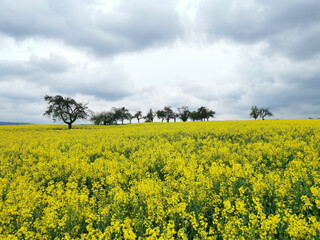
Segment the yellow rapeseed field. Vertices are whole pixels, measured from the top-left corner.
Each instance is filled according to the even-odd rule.
[[[267,120],[265,121],[226,121],[175,123],[147,123],[118,126],[74,126],[73,130],[68,130],[66,125],[0,126],[0,238],[10,239],[275,239],[320,239],[320,120]]]

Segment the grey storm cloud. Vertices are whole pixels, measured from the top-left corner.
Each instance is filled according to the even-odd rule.
[[[320,105],[320,98],[318,97],[320,93],[320,83],[319,85],[320,70],[317,74],[309,78],[299,78],[295,77],[290,79],[289,77],[286,81],[282,80],[279,85],[277,83],[270,85],[270,89],[262,91],[258,95],[255,91],[255,99],[265,99],[265,104],[269,103],[270,107],[276,108],[278,106],[284,106],[297,105],[300,103],[311,104],[315,106]],[[286,84],[285,82],[290,82]]]
[[[273,52],[281,52],[296,59],[304,59],[312,57],[320,53],[320,46],[318,43],[320,40],[320,2],[317,0],[307,0],[303,1],[299,0],[282,1],[270,0],[250,0],[246,1],[232,0],[224,1],[203,1],[199,8],[197,20],[199,24],[209,37],[215,39],[226,38],[237,42],[250,44],[258,42],[267,42]]]
[[[87,68],[82,65],[73,64],[63,57],[51,54],[49,58],[41,58],[33,56],[27,61],[0,61],[0,79],[1,95],[10,98],[15,98],[38,99],[48,92],[54,92],[69,95],[83,94],[84,95],[91,95],[103,99],[113,101],[132,95],[134,87],[121,67],[110,64],[107,68],[102,65],[92,68]]]
[[[57,39],[71,46],[87,49],[99,56],[109,56],[117,53],[140,50],[156,45],[160,45],[172,41],[177,38],[182,31],[182,25],[178,14],[172,5],[173,1],[152,1],[142,0],[122,1],[116,9],[111,12],[105,12],[95,9],[100,5],[95,1],[90,2],[72,0],[68,1],[58,0],[53,1],[31,0],[24,1],[24,4],[9,0],[2,0],[0,4],[1,13],[0,18],[0,32],[19,40],[37,37],[53,39]]]
[[[134,87],[133,83],[129,81],[128,76],[120,69],[116,67],[109,67],[109,70],[103,69],[95,68],[91,70],[87,69],[75,69],[72,73],[66,74],[61,78],[60,76],[59,78],[55,77],[49,78],[52,83],[50,85],[51,89],[57,92],[62,92],[65,94],[73,95],[77,94],[90,95],[104,100],[113,101],[121,99],[130,96],[134,93]]]
[[[66,58],[51,53],[48,58],[40,58],[32,55],[28,61],[16,60],[0,60],[0,95],[8,100],[38,101],[42,99],[44,94],[50,91],[50,84],[49,77],[52,76],[60,75],[67,72],[73,66]]]
[[[36,56],[32,56],[29,61],[5,60],[0,60],[0,81],[5,79],[7,77],[27,77],[31,75],[39,74],[44,73],[62,73],[68,71],[72,67],[72,63],[70,63],[66,58],[54,54],[50,54],[49,58],[41,58]]]
[[[314,115],[319,115],[320,98],[318,97],[320,94],[320,83],[319,85],[320,70],[309,75],[310,76],[305,76],[305,68],[301,67],[294,71],[294,75],[292,69],[288,68],[286,72],[281,73],[276,71],[268,76],[264,76],[264,74],[255,73],[261,77],[258,79],[244,83],[247,87],[247,92],[242,96],[241,100],[237,104],[242,107],[254,105],[257,105],[261,107],[269,107],[274,111],[277,118],[286,118],[289,116],[298,116],[304,118],[308,117],[307,113]],[[289,114],[285,114],[286,111]]]
[[[49,91],[49,88],[45,86],[41,86],[35,83],[31,82],[32,83],[22,80],[17,80],[4,81],[0,81],[0,92],[1,98],[3,98],[2,104],[14,101],[15,102],[34,102],[38,101],[42,99],[45,93]]]

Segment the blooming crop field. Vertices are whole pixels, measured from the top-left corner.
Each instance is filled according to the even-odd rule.
[[[74,126],[73,130],[68,130],[66,125],[0,126],[0,238],[37,239],[239,239],[316,239],[320,237],[320,120],[269,120],[267,121],[227,121],[176,123],[148,123],[119,126]]]

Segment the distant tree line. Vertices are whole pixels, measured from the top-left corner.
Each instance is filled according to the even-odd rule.
[[[133,114],[131,114],[127,108],[123,107],[118,108],[114,107],[109,111],[105,111],[97,113],[93,113],[90,119],[93,123],[97,125],[101,125],[118,124],[118,122],[124,123],[124,120],[128,120],[131,123],[133,119],[137,119],[139,124],[141,120],[145,120],[145,122],[153,122],[156,117],[162,122],[167,121],[165,122],[170,122],[171,120],[175,122],[179,119],[184,122],[188,121],[189,119],[192,121],[204,121],[214,117],[215,112],[203,106],[196,111],[190,111],[188,106],[184,106],[178,109],[177,113],[169,106],[165,106],[163,109],[155,111],[151,108],[145,115],[140,111],[138,111]]]
[[[131,123],[133,119],[137,119],[139,124],[142,119],[146,122],[153,122],[156,117],[162,121],[170,122],[172,119],[175,123],[179,119],[184,122],[189,120],[194,121],[209,121],[209,119],[214,117],[216,111],[214,111],[202,106],[195,111],[191,111],[188,106],[182,106],[175,111],[169,106],[165,106],[163,109],[155,111],[151,108],[145,115],[140,111],[131,114],[127,108],[123,107],[118,108],[114,107],[109,111],[106,111],[95,113],[89,110],[87,104],[77,102],[73,99],[68,97],[64,97],[60,95],[52,96],[45,95],[44,100],[49,103],[47,109],[43,115],[51,118],[55,121],[59,120],[68,125],[69,129],[71,129],[74,122],[79,119],[88,119],[93,123],[97,125],[108,125],[121,123],[124,124],[124,120],[127,120]],[[259,108],[256,106],[252,106],[250,116],[255,119],[260,118],[264,120],[266,116],[271,116],[273,115],[268,108]]]

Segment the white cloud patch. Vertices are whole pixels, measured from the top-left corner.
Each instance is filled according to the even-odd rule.
[[[15,84],[17,81],[21,83],[20,85],[32,86],[41,90],[44,95],[44,88],[49,92],[55,92],[68,95],[74,95],[78,93],[86,95],[92,95],[98,98],[109,100],[114,100],[128,96],[133,93],[134,85],[128,78],[122,67],[109,62],[107,68],[102,64],[91,64],[91,65],[79,63],[73,64],[63,57],[57,55],[51,54],[49,58],[41,58],[33,56],[27,61],[0,61],[0,80],[5,86],[3,87],[4,91],[11,86],[15,90]],[[12,97],[16,97],[15,93]]]
[[[12,80],[0,82],[0,95],[4,98],[6,98],[10,100],[33,101],[41,99],[42,96],[44,92],[48,91],[48,87],[41,87],[35,83],[31,83],[17,79]]]

